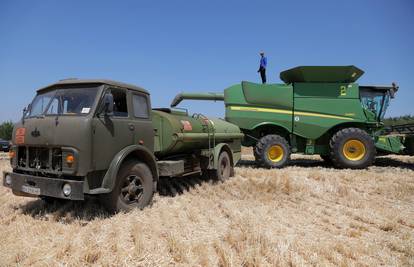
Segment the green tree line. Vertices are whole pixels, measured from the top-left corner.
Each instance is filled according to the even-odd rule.
[[[387,126],[399,125],[411,123],[414,123],[414,115],[405,115],[401,116],[385,118],[384,120],[384,124]]]
[[[13,127],[13,123],[11,121],[7,121],[0,124],[0,139],[7,140],[11,140],[12,136]]]

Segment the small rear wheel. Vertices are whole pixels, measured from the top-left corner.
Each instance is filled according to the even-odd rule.
[[[344,168],[361,169],[366,168],[371,165],[374,161],[376,156],[376,151],[374,142],[371,136],[367,134],[364,130],[357,128],[346,128],[339,131],[333,135],[330,141],[330,155],[333,163],[336,167],[340,168]]]
[[[151,202],[154,192],[153,183],[153,177],[149,168],[145,163],[135,160],[129,160],[122,165],[118,173],[113,190],[109,193],[101,196],[101,202],[109,212],[129,211],[135,208],[143,209],[145,207]]]
[[[258,164],[267,168],[281,168],[285,166],[289,162],[291,153],[289,145],[286,139],[281,136],[277,135],[266,135],[259,140],[256,145],[254,149],[254,154],[256,161]]]
[[[228,180],[232,175],[234,171],[233,172],[233,168],[228,151],[222,150],[219,156],[217,169],[213,172],[213,174],[217,180],[222,181]]]

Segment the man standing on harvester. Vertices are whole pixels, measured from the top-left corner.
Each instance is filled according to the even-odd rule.
[[[260,61],[260,66],[258,71],[260,74],[262,81],[263,84],[266,84],[266,71],[267,63],[267,59],[264,55],[264,53],[262,50],[260,53],[261,58]]]

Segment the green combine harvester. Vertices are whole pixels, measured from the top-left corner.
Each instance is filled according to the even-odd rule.
[[[182,93],[177,95],[170,106],[176,107],[183,99],[225,101],[225,120],[239,126],[245,135],[243,146],[254,147],[254,155],[257,163],[268,168],[283,167],[289,162],[291,153],[318,154],[321,158],[339,168],[366,168],[373,163],[377,154],[414,154],[414,133],[410,132],[405,135],[381,135],[384,125],[382,121],[390,101],[395,95],[398,89],[397,85],[387,86],[371,86],[359,85],[356,81],[365,73],[360,69],[354,66],[301,66],[281,72],[280,77],[284,84],[268,84],[264,85],[244,81],[240,84],[234,85],[224,90],[224,93]]]

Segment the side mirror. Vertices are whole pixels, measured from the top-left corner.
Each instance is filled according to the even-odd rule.
[[[24,121],[27,114],[31,109],[31,104],[30,104],[26,107],[24,107],[22,116],[22,123],[24,124],[25,121]]]
[[[114,106],[114,102],[113,95],[110,93],[106,93],[104,96],[103,100],[103,104],[102,111],[104,114],[105,115],[111,115],[113,112]]]
[[[25,108],[24,106],[23,113],[23,117],[25,117],[27,113],[28,112],[29,112],[31,108],[31,104],[28,104]]]

